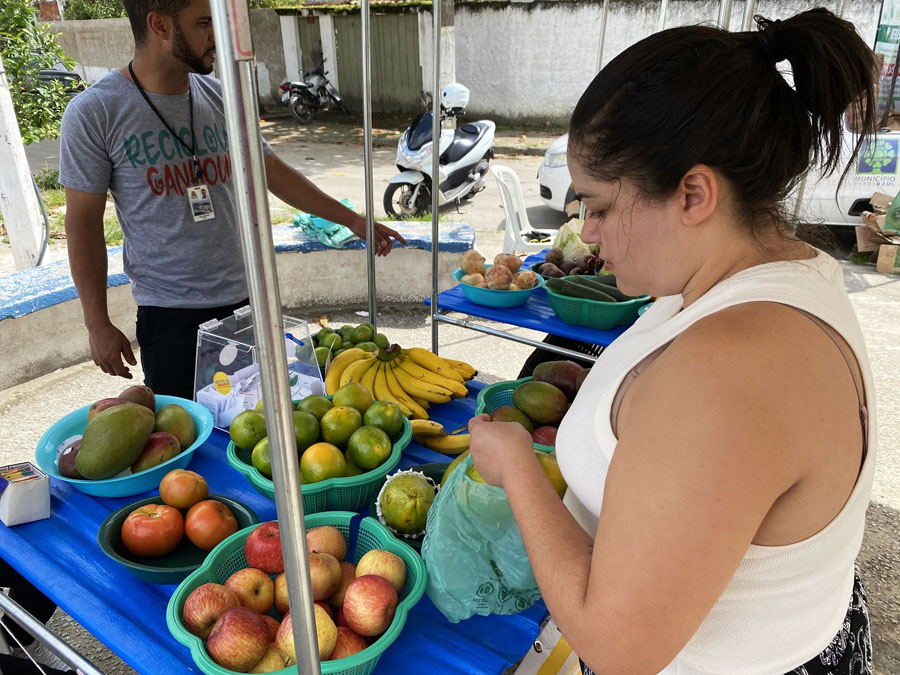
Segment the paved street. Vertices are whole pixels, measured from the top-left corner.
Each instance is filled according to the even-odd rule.
[[[868,588],[875,640],[876,674],[900,674],[900,456],[900,406],[896,405],[900,384],[898,328],[900,321],[900,277],[879,274],[872,267],[844,264],[845,279],[867,340],[876,384],[879,448],[874,493],[860,562]],[[60,370],[0,393],[0,429],[4,430],[0,462],[31,458],[35,443],[47,426],[65,412],[104,397],[119,387],[89,363]],[[267,126],[267,137],[286,161],[300,168],[324,190],[338,198],[347,197],[359,210],[365,207],[361,143],[352,133],[341,144],[315,141],[313,130],[298,130],[282,119]],[[530,350],[526,347],[458,328],[442,326],[440,332],[442,354],[471,361],[480,371],[479,378],[489,382],[514,378]],[[478,249],[490,259],[501,249],[503,212],[495,183],[491,178],[485,191],[463,205],[458,215],[452,207],[444,208],[453,219],[468,222],[476,229]],[[422,306],[409,307],[381,308],[380,326],[392,340],[409,345],[431,345],[430,316]],[[535,227],[557,226],[562,216],[542,206],[535,177],[540,157],[517,154],[497,156],[496,163],[512,166],[522,181],[529,217]],[[109,674],[133,672],[60,612],[52,625]],[[387,179],[395,172],[393,147],[376,147],[374,154],[374,212],[382,213],[381,200]],[[29,148],[29,158],[33,168],[54,160],[53,145]],[[354,312],[364,307],[348,307],[330,312],[331,320],[340,323],[360,321]],[[288,220],[292,214],[273,199],[273,220]],[[310,319],[301,308],[288,308],[289,315]],[[54,255],[65,255],[60,247]]]

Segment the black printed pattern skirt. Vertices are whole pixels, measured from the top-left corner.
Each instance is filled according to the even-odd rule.
[[[813,659],[784,675],[872,675],[873,661],[869,615],[866,594],[859,571],[858,566],[855,571],[855,577],[851,602],[841,628],[828,647]],[[595,675],[591,669],[581,662],[582,675]]]

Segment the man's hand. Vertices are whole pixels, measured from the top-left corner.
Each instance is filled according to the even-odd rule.
[[[93,362],[106,374],[131,379],[132,375],[123,361],[123,357],[128,364],[135,366],[137,362],[128,338],[110,322],[102,326],[89,330],[89,341]]]
[[[391,252],[393,245],[392,239],[405,244],[406,240],[399,233],[379,222],[374,222],[374,242],[366,242],[373,247],[377,256],[386,256]],[[360,216],[353,225],[348,227],[354,234],[364,240],[367,240],[366,221],[365,217]]]

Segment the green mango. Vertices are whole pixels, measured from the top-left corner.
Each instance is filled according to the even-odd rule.
[[[154,413],[146,407],[135,403],[126,403],[104,410],[96,415],[87,426],[81,440],[81,448],[75,460],[76,469],[85,479],[100,480],[114,476],[131,466],[140,455],[149,436],[154,429],[155,419]]]

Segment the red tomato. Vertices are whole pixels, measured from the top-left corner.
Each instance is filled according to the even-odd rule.
[[[178,509],[187,509],[198,502],[207,498],[209,493],[208,485],[205,479],[196,472],[182,469],[176,469],[167,473],[163,478],[159,486],[160,496],[163,502]]]
[[[191,542],[200,549],[208,551],[212,549],[223,540],[238,530],[237,520],[229,508],[224,504],[215,500],[204,500],[192,506],[185,517],[184,531],[186,535]]]
[[[179,544],[184,534],[184,520],[179,510],[167,505],[149,504],[138,508],[129,514],[123,523],[121,530],[122,544],[133,554],[143,557],[159,557],[168,554]]]

